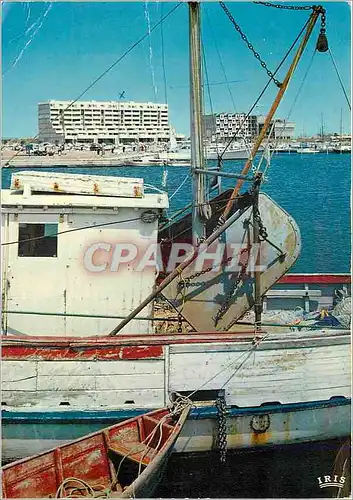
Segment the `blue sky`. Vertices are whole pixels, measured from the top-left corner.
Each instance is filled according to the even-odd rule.
[[[73,100],[130,46],[148,30],[148,17],[152,27],[160,18],[162,9],[164,15],[176,4],[169,2],[107,2],[52,2],[8,3],[4,2],[2,15],[3,137],[32,136],[37,133],[37,103],[48,99]],[[213,111],[246,112],[257,97],[268,77],[235,30],[218,3],[202,3],[203,39],[209,83],[225,82],[225,77],[216,47],[220,55],[233,96],[235,110],[226,85],[210,85]],[[161,43],[162,34],[158,27],[153,33],[87,93],[83,99],[115,100],[124,89],[127,100],[164,102],[165,98]],[[291,116],[296,123],[296,133],[316,134],[319,130],[323,113],[325,131],[339,131],[341,108],[343,112],[344,131],[349,132],[350,113],[328,53],[317,53]],[[227,5],[253,45],[273,71],[307,19],[309,12],[272,9],[247,2],[229,2]],[[181,5],[163,24],[164,53],[167,93],[171,124],[178,132],[189,133],[189,117],[188,12],[187,5]],[[345,2],[323,2],[327,12],[327,33],[330,46],[346,88],[350,91],[350,6]],[[277,116],[286,118],[295,98],[312,56],[320,27],[318,23]],[[272,84],[257,108],[257,113],[266,113],[278,89]],[[205,97],[206,111],[211,110],[207,91]],[[280,80],[285,76],[282,70]]]

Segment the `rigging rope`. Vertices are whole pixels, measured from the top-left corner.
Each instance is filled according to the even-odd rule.
[[[261,99],[269,86],[272,80],[273,79],[269,79],[267,83],[254,103],[235,132],[223,151],[221,157],[225,154],[230,145],[239,134],[240,131],[244,126],[249,116]],[[293,49],[300,37],[303,33],[307,27],[310,21],[310,17],[304,25],[297,36],[280,63],[275,70],[273,74],[276,75],[276,74],[282,66],[289,55]]]
[[[208,71],[204,46],[204,45],[201,41],[202,45],[203,64],[205,73],[207,90],[208,95],[210,104],[210,108],[211,116],[214,117],[214,111],[211,93],[209,81]],[[221,188],[220,181],[220,177],[217,176],[212,180],[206,179],[208,186],[208,192],[210,193],[212,189],[217,188],[219,194]],[[216,133],[216,150],[218,161],[218,169],[221,169],[219,150],[218,138]],[[207,151],[205,146],[205,152],[207,157]],[[203,89],[204,91],[204,86]]]
[[[125,223],[141,220],[141,217],[136,218],[128,219],[120,221],[116,221],[98,224],[91,225],[57,232],[56,233],[52,233],[50,237],[68,233],[70,233],[86,229],[94,228]],[[7,246],[36,240],[40,240],[49,237],[44,235],[42,236],[38,236],[21,240],[18,240],[9,242],[1,243],[1,246]]]
[[[170,201],[180,190],[189,178],[189,174],[188,173],[182,182],[179,186],[169,198]]]
[[[189,399],[197,392],[201,390],[204,387],[211,382],[222,373],[228,369],[233,365],[239,361],[244,355],[248,355],[246,357],[234,371],[231,378],[233,378],[235,374],[239,371],[248,359],[255,349],[257,349],[258,345],[270,335],[266,334],[255,341],[253,339],[253,343],[248,350],[243,351],[236,359],[232,361],[227,364],[218,372],[200,386],[186,396]],[[221,387],[222,390],[226,384],[231,379],[228,379]]]
[[[331,49],[329,47],[328,51],[334,67],[338,78],[343,92],[349,108],[351,111],[351,105],[346,91],[340,75],[339,71],[332,53]]]
[[[292,113],[303,87],[309,72],[313,63],[314,58],[317,51],[316,48],[315,48],[306,71],[297,93],[295,97],[291,107],[285,120],[281,131],[277,140],[275,143],[275,146],[270,154],[269,162],[270,162],[274,154],[276,148],[279,143],[280,137],[285,129],[287,123]],[[264,172],[265,173],[268,167],[267,165]]]
[[[74,104],[82,97],[97,83],[119,63],[137,46],[150,36],[151,33],[169,17],[172,13],[178,9],[183,2],[179,2],[162,18],[156,23],[141,37],[133,44],[116,60],[99,76],[90,84],[86,88],[85,90],[80,93],[78,97],[73,100],[66,108],[62,110],[62,115]],[[33,140],[37,138],[40,134],[48,129],[48,127],[45,127],[38,132],[33,138]],[[20,151],[19,151],[9,159],[7,163],[8,164],[16,157],[19,155]]]
[[[204,45],[202,42],[202,49],[203,63],[206,80],[206,84],[209,101],[211,114],[212,116],[214,113],[213,108],[213,104],[210,90],[210,86],[209,81],[207,64],[206,59],[206,57]],[[217,151],[217,155],[218,153],[218,144],[216,141]]]
[[[264,151],[259,162],[257,169],[253,170],[253,173],[259,172],[262,163],[264,159],[266,160],[266,165],[262,173],[263,175],[263,179],[265,182],[265,175],[269,169],[272,158],[278,145],[292,112],[297,101],[306,79],[313,62],[315,55],[317,51],[315,48],[307,69],[304,76],[295,98],[286,118],[283,123],[283,126],[277,138],[276,136],[274,146],[270,152],[268,157],[265,158],[266,150],[269,145],[270,138],[274,129],[275,124],[277,120],[274,119],[268,138],[266,146]]]
[[[216,43],[216,39],[212,26],[212,24],[209,17],[208,10],[205,5],[205,7],[206,17],[208,22],[213,41],[217,54],[220,64],[225,80],[230,98],[231,99],[234,111],[236,112],[236,107],[232,92],[229,83],[224,65],[219,51],[218,44]]]
[[[236,22],[234,18],[224,3],[221,0],[220,4],[222,8],[235,28],[238,32],[243,40],[247,45],[250,51],[252,52],[256,59],[258,59],[262,67],[266,70],[267,74],[274,83],[280,88],[283,84],[275,78],[275,74],[269,70],[265,62],[261,58],[260,53],[256,52],[253,46],[249,41],[247,37],[240,27]]]
[[[135,499],[134,483],[141,474],[142,462],[147,453],[150,453],[150,462],[154,459],[159,450],[160,445],[163,437],[163,424],[171,417],[178,415],[188,407],[192,407],[192,401],[185,397],[180,397],[174,402],[173,407],[169,409],[169,413],[163,416],[148,435],[121,458],[115,476],[109,487],[101,484],[90,485],[86,480],[74,477],[65,478],[59,486],[56,492],[55,498],[109,498],[117,495],[111,495],[116,491],[116,487],[119,483],[119,475],[122,464],[126,458],[141,451],[141,456],[138,463],[138,469],[136,477],[129,486],[132,486],[132,494]],[[149,446],[155,436],[158,430],[159,434],[157,445],[153,447]],[[78,483],[81,487],[68,486],[70,483]]]

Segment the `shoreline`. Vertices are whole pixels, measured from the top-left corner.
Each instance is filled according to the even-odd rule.
[[[172,161],[165,166],[162,160],[160,163],[150,163],[151,154],[143,155],[139,152],[133,152],[122,154],[108,154],[100,155],[90,152],[67,152],[61,155],[47,156],[31,156],[21,153],[16,155],[16,153],[11,151],[3,151],[1,155],[0,164],[1,168],[26,168],[30,167],[37,168],[59,168],[102,167],[122,168],[123,167],[140,167],[153,166],[157,167],[170,166],[182,166],[190,168],[190,163],[186,162]],[[146,162],[142,162],[144,155],[146,158]]]
[[[36,167],[34,168],[47,167],[105,167],[109,166],[114,167],[122,167],[126,166],[126,162],[130,162],[141,158],[141,155],[135,153],[131,154],[117,155],[107,154],[102,156],[88,152],[88,155],[82,152],[76,153],[69,152],[63,155],[45,156],[32,156],[21,154],[16,155],[16,153],[7,151],[8,152],[2,152],[0,164],[2,168]]]
[[[146,156],[146,163],[142,162],[143,156],[138,153],[132,153],[116,155],[109,154],[101,155],[92,154],[91,152],[68,152],[62,155],[48,156],[29,156],[22,153],[17,155],[11,151],[1,151],[0,167],[5,169],[10,168],[70,168],[79,167],[95,168],[100,167],[105,168],[110,167],[114,168],[133,167],[137,168],[150,166],[159,167],[190,167],[190,163],[178,161],[179,160],[172,161],[166,165],[162,163],[149,163],[150,155]],[[324,154],[326,157],[327,152],[318,152],[317,155]],[[330,155],[340,155],[340,153],[330,153]],[[238,162],[244,160],[229,160]],[[287,156],[288,153],[282,153]],[[300,157],[300,153],[296,153]],[[138,159],[138,163],[133,163],[137,161]]]

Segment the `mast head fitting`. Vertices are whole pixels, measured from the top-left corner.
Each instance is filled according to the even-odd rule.
[[[317,42],[316,46],[316,50],[319,52],[327,52],[328,50],[328,43],[326,35],[326,10],[321,6],[317,6],[321,15],[321,27],[319,36]]]
[[[319,34],[316,46],[316,50],[319,52],[327,52],[328,50],[328,41],[325,32],[320,32],[320,34]]]

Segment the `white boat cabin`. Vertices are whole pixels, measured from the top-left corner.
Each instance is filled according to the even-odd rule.
[[[12,175],[11,188],[2,191],[2,218],[3,314],[2,327],[4,333],[49,336],[88,336],[108,334],[117,324],[153,290],[158,269],[155,252],[157,247],[158,219],[163,210],[168,207],[168,198],[166,193],[145,194],[143,179],[96,176],[47,172],[21,172]],[[146,320],[133,320],[123,329],[121,333],[152,333],[152,323]],[[141,312],[140,317],[151,317],[151,304]]]

